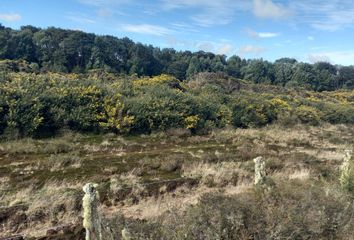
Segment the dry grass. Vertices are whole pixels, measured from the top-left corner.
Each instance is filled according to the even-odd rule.
[[[66,154],[59,154],[51,155],[46,162],[47,166],[44,167],[52,172],[58,171],[62,171],[69,168],[80,168],[82,165],[83,160],[82,159],[79,155],[78,153],[70,153]]]
[[[81,216],[81,204],[82,192],[81,194],[82,183],[77,183],[71,184],[60,182],[48,182],[40,189],[35,189],[31,187],[17,191],[14,195],[6,196],[0,202],[5,202],[9,206],[27,205],[28,209],[24,213],[27,220],[26,222],[17,222],[16,228],[21,230],[22,234],[35,237],[42,236],[45,234],[46,229],[50,228],[50,227],[79,221],[79,217]],[[10,234],[10,232],[5,232],[2,234]]]
[[[18,141],[3,142],[0,146],[0,161],[4,161],[3,167],[4,171],[0,177],[0,204],[7,206],[25,204],[29,206],[25,213],[29,220],[26,226],[22,225],[17,232],[29,235],[41,235],[45,229],[51,226],[76,221],[81,214],[81,186],[88,181],[96,180],[102,184],[102,211],[105,216],[112,216],[120,213],[129,218],[153,220],[171,211],[183,212],[188,210],[190,206],[196,206],[203,203],[203,196],[216,193],[224,197],[237,198],[254,191],[253,183],[254,165],[252,159],[260,155],[265,157],[268,177],[278,186],[278,182],[290,182],[284,186],[290,187],[294,183],[305,187],[320,184],[328,186],[328,194],[334,194],[333,189],[337,188],[336,201],[346,203],[341,198],[343,192],[338,187],[338,172],[342,161],[344,149],[354,149],[354,127],[342,125],[326,125],[315,127],[295,126],[291,129],[279,128],[273,125],[259,129],[230,129],[214,131],[210,135],[173,137],[158,133],[152,136],[141,136],[127,139],[113,135],[97,137],[93,140],[80,136],[69,140],[67,136],[46,141],[26,139]],[[167,185],[157,185],[157,190],[146,188],[145,182],[179,177],[179,173],[181,177],[199,179],[199,185],[191,187],[186,185],[180,186],[173,190],[167,190]],[[84,177],[79,180],[66,178],[62,181],[49,180],[54,175],[68,171],[82,171]],[[11,189],[17,179],[25,179],[26,183],[20,182],[21,186],[15,191]],[[299,199],[307,200],[306,191],[298,187]],[[88,168],[90,175],[85,175],[86,164],[97,168],[97,172]],[[40,182],[36,177],[37,172],[46,176],[44,183]],[[285,189],[286,194],[291,195],[291,190]],[[282,185],[276,189],[281,194]],[[107,160],[101,162],[101,157],[107,157]],[[286,195],[281,197],[288,200]]]
[[[67,137],[63,138],[51,139],[44,141],[43,140],[25,139],[8,141],[0,143],[0,149],[4,152],[10,154],[53,154],[66,153],[72,151],[75,147],[73,142],[68,140]]]
[[[310,175],[311,173],[309,169],[302,169],[297,171],[296,171],[289,175],[288,178],[291,179],[295,179],[306,180],[310,178]]]
[[[195,162],[191,164],[187,164],[183,165],[182,170],[182,177],[195,178],[200,179],[200,182],[204,185],[211,187],[217,186],[218,187],[224,187],[228,185],[232,185],[235,186],[246,179],[246,178],[250,178],[249,174],[240,168],[240,163],[236,162],[222,162],[213,164],[211,163],[207,163]]]

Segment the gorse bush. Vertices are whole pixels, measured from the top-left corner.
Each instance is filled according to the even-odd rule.
[[[140,78],[117,75],[97,71],[89,74],[60,74],[8,73],[0,84],[0,132],[7,135],[39,137],[55,135],[60,129],[68,129],[76,131],[130,133],[144,133],[172,129],[188,129],[195,133],[208,131],[214,128],[221,128],[231,125],[244,128],[253,127],[258,127],[277,122],[287,124],[300,123],[316,125],[322,122],[339,123],[354,123],[354,91],[345,91],[317,93],[312,92],[289,90],[262,85],[247,84],[238,80],[215,74],[198,75],[196,79],[192,80],[187,84],[167,75]]]

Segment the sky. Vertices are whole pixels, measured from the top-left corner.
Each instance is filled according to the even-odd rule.
[[[52,26],[61,28],[79,30],[104,35],[112,35],[120,38],[127,37],[135,41],[163,48],[174,48],[178,50],[208,51],[229,56],[236,55],[246,58],[261,58],[272,61],[284,57],[288,57],[307,62],[327,61],[333,64],[354,65],[354,0],[148,0],[0,0],[0,23],[5,26],[17,29],[24,25],[31,25],[43,28]]]

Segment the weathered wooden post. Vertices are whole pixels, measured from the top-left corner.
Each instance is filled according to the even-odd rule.
[[[253,160],[255,164],[255,175],[254,184],[256,185],[263,184],[265,181],[266,175],[265,164],[265,160],[264,162],[263,157],[258,157]]]
[[[83,198],[83,225],[86,230],[86,240],[102,240],[101,225],[100,216],[99,218],[98,210],[99,198],[97,190],[96,191],[97,184],[89,183],[88,183],[83,187],[83,192],[84,190],[85,194]]]
[[[350,163],[352,156],[352,151],[350,150],[345,150],[345,155],[343,159],[343,164],[342,162],[341,168],[340,183],[343,188],[347,188],[349,185],[351,180],[350,173],[351,169]]]

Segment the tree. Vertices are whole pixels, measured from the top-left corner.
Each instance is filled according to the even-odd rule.
[[[316,81],[311,85],[313,85],[313,89],[319,91],[328,90],[332,90],[334,87],[335,83],[335,79],[337,72],[337,71],[336,67],[326,62],[319,62],[314,65],[314,68],[316,72]]]
[[[233,56],[229,58],[227,62],[226,70],[228,74],[229,75],[237,78],[241,78],[242,76],[241,69],[246,65],[245,63],[240,57],[236,56]]]
[[[295,61],[295,62],[288,59],[280,59],[282,60],[277,60],[274,65],[274,71],[275,75],[274,84],[285,86],[287,82],[291,81],[292,77],[293,77],[296,60]]]
[[[343,88],[354,89],[354,66],[350,66],[346,67],[341,67],[339,70],[338,76],[337,76],[335,84],[335,89]]]
[[[245,77],[245,79],[250,80],[255,83],[267,83],[269,84],[274,82],[274,68],[272,64],[268,62],[261,59],[257,60],[251,60],[249,64],[242,69]]]
[[[296,65],[295,71],[291,79],[286,85],[286,86],[291,87],[303,87],[311,89],[314,89],[314,84],[316,80],[316,73],[313,67],[313,65],[306,63],[300,63]]]
[[[202,68],[201,63],[198,59],[197,56],[193,56],[190,61],[186,74],[187,78],[191,78],[192,77],[196,74],[202,71]]]

